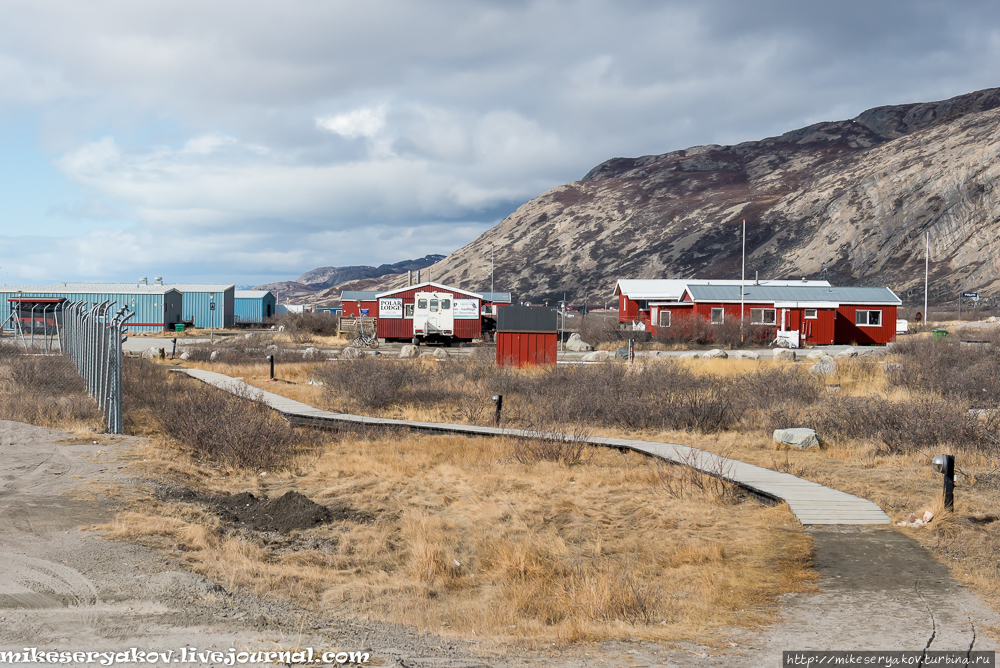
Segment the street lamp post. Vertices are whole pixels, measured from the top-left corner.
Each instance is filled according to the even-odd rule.
[[[210,333],[211,343],[215,344],[214,343],[214,327],[215,299],[215,292],[210,293]]]

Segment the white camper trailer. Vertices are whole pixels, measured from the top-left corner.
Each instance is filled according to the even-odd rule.
[[[417,292],[414,296],[413,329],[415,342],[421,339],[444,339],[448,342],[454,335],[454,294],[447,292],[433,291],[431,292]]]

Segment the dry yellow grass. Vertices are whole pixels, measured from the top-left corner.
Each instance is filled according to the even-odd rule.
[[[765,507],[747,498],[727,505],[696,489],[673,499],[659,482],[661,473],[640,456],[596,449],[583,464],[567,466],[550,462],[518,463],[511,455],[511,443],[500,440],[390,434],[378,438],[345,438],[298,462],[292,471],[263,477],[211,470],[162,447],[148,447],[143,465],[149,473],[212,494],[247,491],[275,496],[294,489],[325,505],[345,505],[377,518],[371,523],[341,522],[302,533],[312,549],[267,546],[252,535],[225,531],[213,515],[194,505],[162,502],[142,495],[108,527],[109,535],[179,551],[194,570],[226,583],[288,597],[313,608],[394,621],[451,635],[547,641],[636,637],[672,641],[722,642],[730,634],[772,619],[780,593],[811,589],[811,542],[784,507]]]

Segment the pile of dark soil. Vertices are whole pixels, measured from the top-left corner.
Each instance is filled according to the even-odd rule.
[[[290,491],[278,498],[270,500],[265,497],[259,498],[248,492],[242,493],[216,500],[214,504],[214,509],[226,523],[242,528],[258,531],[273,531],[285,533],[295,530],[311,528],[338,519],[330,508],[317,504],[298,492]]]

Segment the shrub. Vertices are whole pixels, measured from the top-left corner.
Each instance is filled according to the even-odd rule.
[[[950,400],[966,402],[976,407],[993,408],[1000,406],[1000,348],[996,341],[996,335],[978,331],[973,335],[978,339],[988,339],[991,343],[974,345],[963,344],[954,339],[937,342],[929,340],[910,340],[896,344],[892,350],[898,365],[887,368],[886,378],[890,385],[917,391],[930,391]],[[955,339],[961,338],[961,333]]]
[[[276,318],[274,322],[280,326],[284,326],[285,330],[295,342],[301,343],[307,341],[313,336],[337,336],[339,329],[339,316],[328,312],[305,312],[303,313],[286,313]]]
[[[440,388],[440,384],[423,382],[430,374],[420,363],[400,360],[391,361],[366,356],[355,360],[340,360],[323,368],[319,374],[325,385],[326,392],[349,397],[359,405],[370,408],[383,408],[390,405],[427,402],[441,399],[448,393]]]
[[[725,318],[723,323],[713,325],[706,317],[694,314],[675,314],[672,319],[671,326],[657,329],[656,340],[665,343],[692,343],[705,345],[709,344],[720,347],[725,347],[734,349],[752,345],[766,345],[775,339],[776,327],[752,325],[749,318]]]
[[[97,403],[88,396],[85,384],[72,361],[67,357],[59,355],[25,355],[19,347],[11,345],[1,345],[0,356],[6,371],[0,383],[0,418],[54,428],[65,428],[72,422],[84,423],[96,429],[103,426],[103,418]]]

